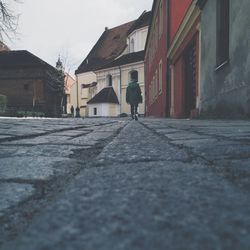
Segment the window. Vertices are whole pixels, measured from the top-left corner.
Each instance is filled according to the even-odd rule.
[[[217,46],[216,50],[217,58],[217,66],[219,66],[228,61],[229,57],[229,0],[217,0]]]
[[[158,23],[157,18],[154,26],[154,54],[156,52],[158,43],[158,32],[157,31],[158,27]]]
[[[130,53],[133,53],[135,50],[134,46],[135,48],[135,43],[133,37],[130,43]]]
[[[163,32],[163,10],[162,1],[160,2],[159,13],[159,38],[160,38]]]
[[[158,47],[158,43],[160,35],[159,37],[159,23],[158,18],[157,16],[155,28],[156,32],[156,49]]]
[[[26,91],[30,90],[29,89],[29,84],[24,84],[23,89]]]
[[[93,110],[93,114],[96,115],[97,115],[97,110],[96,106]]]
[[[163,93],[162,92],[162,59],[159,64],[159,94]]]
[[[156,90],[155,93],[155,97],[157,100],[159,89],[159,83],[158,79],[159,81],[158,73],[158,69],[156,69],[155,76],[155,82],[156,88],[155,86]]]
[[[152,80],[149,87],[149,100],[150,106],[153,102],[153,101],[152,94],[153,96],[152,89]]]
[[[113,85],[112,82],[112,75],[108,75],[107,78],[107,80],[108,86],[112,86]]]
[[[155,76],[154,74],[153,81],[153,103],[155,99]]]

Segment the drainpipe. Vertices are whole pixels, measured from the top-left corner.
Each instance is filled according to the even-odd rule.
[[[166,55],[166,88],[166,109],[166,116],[170,116],[171,98],[171,76],[170,63]],[[166,20],[167,26],[166,30],[167,42],[166,47],[167,45],[167,53],[170,46],[170,23],[171,19],[170,17],[171,11],[170,13],[171,4],[171,0],[167,0],[166,3]]]
[[[120,115],[121,113],[122,108],[121,110],[122,101],[122,87],[121,80],[122,82],[121,70],[121,66],[119,66],[120,78]]]

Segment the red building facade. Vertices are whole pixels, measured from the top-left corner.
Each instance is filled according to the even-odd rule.
[[[172,58],[167,56],[169,51],[182,23],[186,13],[192,2],[192,0],[156,0],[153,2],[152,13],[152,17],[147,40],[145,52],[145,68],[146,114],[148,116],[165,117],[169,116],[180,117],[183,115],[176,115],[173,111],[173,104],[175,104],[175,109],[178,109],[178,105],[184,106],[183,104],[175,103],[180,101],[175,96],[181,94],[177,91],[184,91],[173,87],[171,73],[181,73],[177,72],[184,69],[177,64],[175,66],[175,71],[170,66],[172,63]],[[177,85],[182,81],[182,74],[176,75]],[[175,97],[175,102],[171,101]],[[175,52],[172,56],[176,56]]]
[[[152,18],[148,34],[145,50],[145,91],[146,115],[148,116],[165,117],[167,114],[167,84],[166,86],[167,78],[167,63],[166,59],[167,49],[167,37],[168,23],[166,22],[167,18],[167,0],[156,0],[153,2],[152,13]]]
[[[192,0],[170,0],[169,7],[169,18],[170,26],[169,31],[170,41],[172,42],[182,22],[187,11],[187,10],[192,2]]]
[[[199,110],[199,99],[200,93],[199,89],[200,47],[200,10],[196,3],[198,1],[189,1],[186,1],[185,7],[183,6],[178,9],[177,3],[182,1],[172,1],[170,20],[172,21],[170,37],[171,37],[171,43],[168,50],[167,59],[170,62],[169,65],[171,73],[171,79],[170,83],[171,87],[171,101],[170,116],[174,118],[189,118],[198,116]],[[182,19],[175,14],[177,10],[183,15]]]

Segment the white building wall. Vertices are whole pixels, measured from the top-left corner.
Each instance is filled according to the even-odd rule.
[[[131,42],[133,38],[134,40],[134,52],[138,52],[139,51],[144,50],[147,36],[148,31],[148,27],[144,27],[131,33],[128,37],[127,41],[129,46],[128,45],[130,54],[131,52]]]
[[[120,72],[119,67],[115,67],[115,68],[106,69],[102,70],[96,72],[97,78],[98,85],[97,83],[98,90],[96,91],[100,92],[103,88],[108,87],[108,83],[107,79],[108,75],[112,75],[112,86],[118,98],[119,103],[120,101]]]
[[[115,104],[105,103],[101,103],[103,104],[90,104],[88,105],[88,109],[89,117],[103,117],[118,116],[119,114],[119,105]],[[94,111],[95,107],[97,109],[97,113],[98,114],[94,115]],[[112,111],[115,106],[115,113],[111,112]]]

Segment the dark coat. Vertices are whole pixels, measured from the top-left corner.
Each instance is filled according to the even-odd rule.
[[[137,105],[139,104],[137,103],[142,103],[142,99],[141,90],[139,84],[136,82],[130,82],[126,90],[126,102],[130,104]]]

